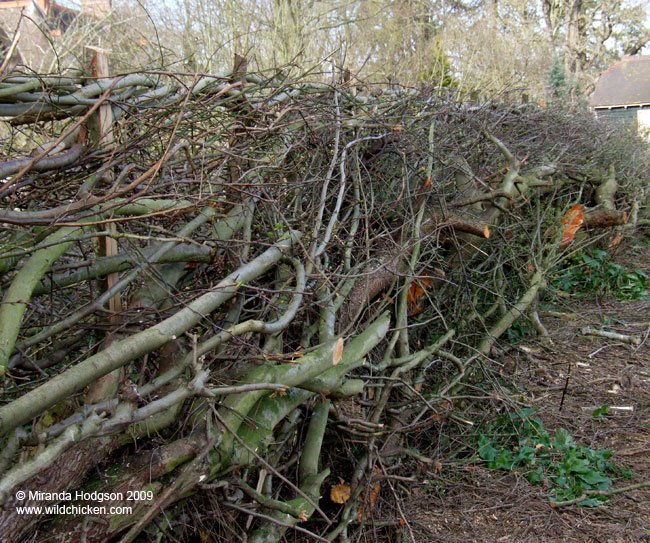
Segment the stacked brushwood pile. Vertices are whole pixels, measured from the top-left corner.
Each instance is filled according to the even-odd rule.
[[[468,386],[487,372],[499,349],[499,340],[518,318],[530,318],[544,335],[536,309],[554,268],[579,247],[601,238],[615,242],[639,223],[650,172],[641,145],[598,124],[586,113],[553,112],[530,105],[462,103],[434,90],[391,90],[283,79],[238,70],[209,78],[159,72],[93,80],[62,76],[9,77],[0,82],[0,114],[3,118],[0,196],[0,387],[0,541],[132,541],[143,532],[188,540],[199,522],[223,540],[279,541],[287,530],[321,540],[345,539],[373,516],[382,478],[395,462],[425,462],[426,436],[445,420],[467,422]],[[20,514],[18,505],[105,505],[103,510],[70,515]],[[499,402],[483,398],[485,410]],[[334,484],[331,498],[318,500]]]

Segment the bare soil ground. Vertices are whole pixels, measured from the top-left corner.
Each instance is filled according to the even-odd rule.
[[[631,470],[634,476],[629,480],[616,480],[614,486],[619,487],[650,480],[650,300],[624,301],[609,298],[602,300],[571,299],[565,310],[578,314],[577,320],[548,317],[543,318],[553,341],[552,349],[535,349],[532,353],[519,350],[511,351],[500,360],[510,382],[521,390],[524,403],[539,409],[538,415],[550,433],[559,427],[567,428],[575,440],[595,449],[609,449],[613,452],[612,461]],[[432,484],[409,488],[409,498],[401,504],[401,512],[393,510],[394,519],[402,518],[390,539],[423,542],[539,542],[629,542],[650,541],[650,487],[611,496],[606,504],[595,508],[571,506],[559,509],[550,507],[547,489],[529,484],[524,477],[513,472],[493,470],[476,463],[443,462],[436,470],[427,470],[421,476],[431,478],[437,491],[431,492]],[[627,247],[617,259],[628,268],[640,268],[650,275],[650,252],[647,247]],[[583,335],[580,330],[587,325],[639,337],[644,341],[640,346],[630,345],[606,338]],[[598,419],[583,408],[603,405],[632,408]]]

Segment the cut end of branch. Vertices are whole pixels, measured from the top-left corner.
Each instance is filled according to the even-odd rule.
[[[333,366],[337,366],[339,364],[342,357],[344,345],[344,341],[342,337],[339,337],[335,344],[333,352]]]

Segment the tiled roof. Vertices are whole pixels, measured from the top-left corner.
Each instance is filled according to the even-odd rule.
[[[650,54],[641,56],[628,56],[600,74],[595,90],[590,100],[590,105],[594,107],[605,106],[614,106],[650,104]]]

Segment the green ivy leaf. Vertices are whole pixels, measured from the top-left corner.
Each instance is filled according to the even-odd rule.
[[[488,467],[492,469],[498,469],[511,470],[514,464],[512,453],[506,449],[502,449],[494,460],[488,463]]]
[[[544,480],[544,471],[541,465],[535,470],[528,473],[527,476],[528,481],[532,484],[541,484]]]
[[[602,405],[601,407],[597,408],[593,411],[592,415],[594,418],[601,419],[608,414],[609,406],[607,405]]]
[[[478,451],[479,455],[482,460],[490,461],[494,460],[497,456],[498,452],[496,448],[494,448],[492,444],[494,442],[488,436],[481,434],[479,437],[478,443],[479,447]]]
[[[592,470],[578,475],[576,476],[585,483],[593,487],[596,487],[600,490],[606,490],[611,488],[611,479],[602,475],[603,474],[597,471]]]
[[[603,502],[600,499],[596,498],[590,498],[588,499],[578,503],[577,505],[583,507],[596,507],[601,506]]]
[[[573,442],[572,437],[566,429],[562,428],[557,428],[555,434],[553,442],[553,446],[557,449],[562,450],[566,450],[572,446]]]

